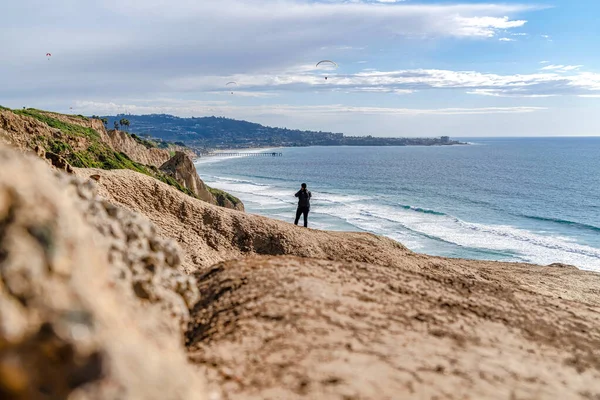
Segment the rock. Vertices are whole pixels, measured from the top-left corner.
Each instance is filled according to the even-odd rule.
[[[221,390],[223,399],[434,399],[506,399],[511,398],[560,399],[595,398],[600,396],[600,358],[597,351],[600,345],[599,298],[593,306],[538,295],[529,290],[501,282],[466,276],[444,267],[413,271],[400,267],[389,267],[353,262],[341,262],[292,257],[266,257],[262,256],[221,263],[196,274],[202,296],[195,310],[188,338],[190,358],[207,369],[210,385]]]
[[[209,192],[204,184],[199,177],[192,161],[187,155],[182,152],[176,152],[174,156],[161,165],[159,169],[175,179],[184,187],[203,200],[216,205],[214,196]]]
[[[139,143],[127,133],[119,130],[111,130],[106,133],[109,139],[108,142],[115,151],[125,153],[133,160],[140,163],[156,167],[159,167],[171,157],[168,151],[164,149],[154,148],[146,148],[143,144]]]
[[[94,175],[90,175],[89,178],[95,180],[95,181],[99,181],[101,177],[101,176],[97,174],[92,174]]]
[[[109,210],[95,195],[91,182],[86,183],[58,172],[53,174],[41,161],[22,156],[12,150],[0,147],[0,306],[0,397],[11,399],[204,399],[204,389],[201,378],[187,363],[182,344],[180,324],[187,312],[186,302],[194,303],[194,289],[185,286],[193,283],[175,269],[179,258],[176,245],[155,236],[149,223],[127,211]],[[141,283],[154,297],[151,301],[138,299],[132,284]],[[174,308],[174,318],[162,310]],[[154,272],[144,270],[154,265]]]
[[[47,151],[46,151],[44,155],[44,157],[50,161],[53,166],[60,170],[64,171],[68,173],[73,173],[73,167],[61,156],[51,152]]]

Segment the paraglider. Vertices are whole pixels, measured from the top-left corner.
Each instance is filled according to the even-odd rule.
[[[338,67],[338,64],[333,61],[329,60],[321,60],[323,61],[319,61],[316,65],[316,67],[319,67],[321,65],[329,66],[331,69],[331,67],[336,68]],[[328,78],[329,77],[325,76],[325,80],[328,80]]]
[[[53,55],[50,53],[46,53],[46,55],[48,58],[49,61],[51,59],[49,58]]]
[[[237,83],[232,81],[233,82],[229,82],[225,85],[227,86],[232,85],[237,86]],[[233,96],[233,91],[231,93]]]

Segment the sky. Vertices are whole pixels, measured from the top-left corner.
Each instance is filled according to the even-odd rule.
[[[97,115],[166,113],[184,117],[216,115],[252,121],[272,126],[339,132],[349,135],[486,137],[499,136],[600,136],[600,53],[598,49],[600,2],[596,0],[501,1],[353,0],[23,0],[3,5],[0,32],[0,105],[15,108],[32,107],[74,114]],[[322,60],[334,60],[338,66],[315,65]]]

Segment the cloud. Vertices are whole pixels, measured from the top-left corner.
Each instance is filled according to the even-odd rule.
[[[288,116],[311,116],[349,114],[408,116],[429,115],[476,115],[499,114],[514,114],[529,113],[546,110],[544,107],[491,107],[469,108],[447,108],[427,109],[384,107],[369,107],[349,106],[341,104],[308,106],[300,106],[284,104],[249,106],[238,106],[225,103],[216,103],[163,99],[159,102],[138,100],[138,104],[128,103],[124,104],[108,103],[89,101],[80,101],[75,104],[76,112],[104,114],[111,114],[122,113],[124,109],[133,114],[167,113],[184,117],[204,115],[225,115],[243,118],[248,116],[270,114]]]
[[[477,36],[494,37],[499,30],[504,30],[521,27],[525,25],[527,21],[523,20],[511,20],[507,17],[471,17],[467,18],[459,17],[455,17],[461,24],[460,32],[466,36]]]
[[[464,4],[459,5],[348,2],[322,3],[296,0],[107,0],[99,2],[81,2],[74,6],[73,0],[22,0],[3,7],[3,22],[0,26],[0,87],[20,76],[27,80],[43,75],[59,81],[82,71],[94,81],[110,76],[125,80],[160,79],[193,72],[208,74],[271,70],[296,64],[302,60],[318,58],[323,52],[320,48],[365,47],[372,43],[389,44],[401,37],[417,39],[424,38],[465,37],[486,38],[525,24],[525,20],[515,20],[507,16],[535,9],[528,5]],[[53,54],[52,64],[47,63],[44,54],[49,51]]]
[[[510,38],[503,37],[498,39],[500,40],[498,41],[507,42],[513,42],[517,40]]]
[[[565,95],[593,94],[600,90],[600,74],[576,71],[578,66],[553,65],[544,68],[542,72],[527,74],[504,75],[471,71],[458,71],[435,69],[420,69],[389,71],[381,71],[374,69],[366,69],[353,74],[344,74],[339,71],[315,71],[314,66],[299,66],[277,75],[265,74],[239,74],[226,77],[208,76],[190,76],[169,81],[164,84],[173,92],[212,90],[227,90],[220,84],[225,80],[237,81],[241,91],[277,92],[337,91],[352,92],[410,93],[418,91],[437,90],[460,90],[472,94],[500,97],[547,97]]]
[[[549,65],[542,68],[540,69],[543,70],[549,70],[563,72],[567,72],[576,70],[580,69],[583,65]]]

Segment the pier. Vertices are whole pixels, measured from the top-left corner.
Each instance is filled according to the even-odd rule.
[[[283,153],[279,152],[263,152],[259,153],[247,152],[212,152],[210,153],[201,154],[201,157],[221,156],[232,157],[281,157]]]

